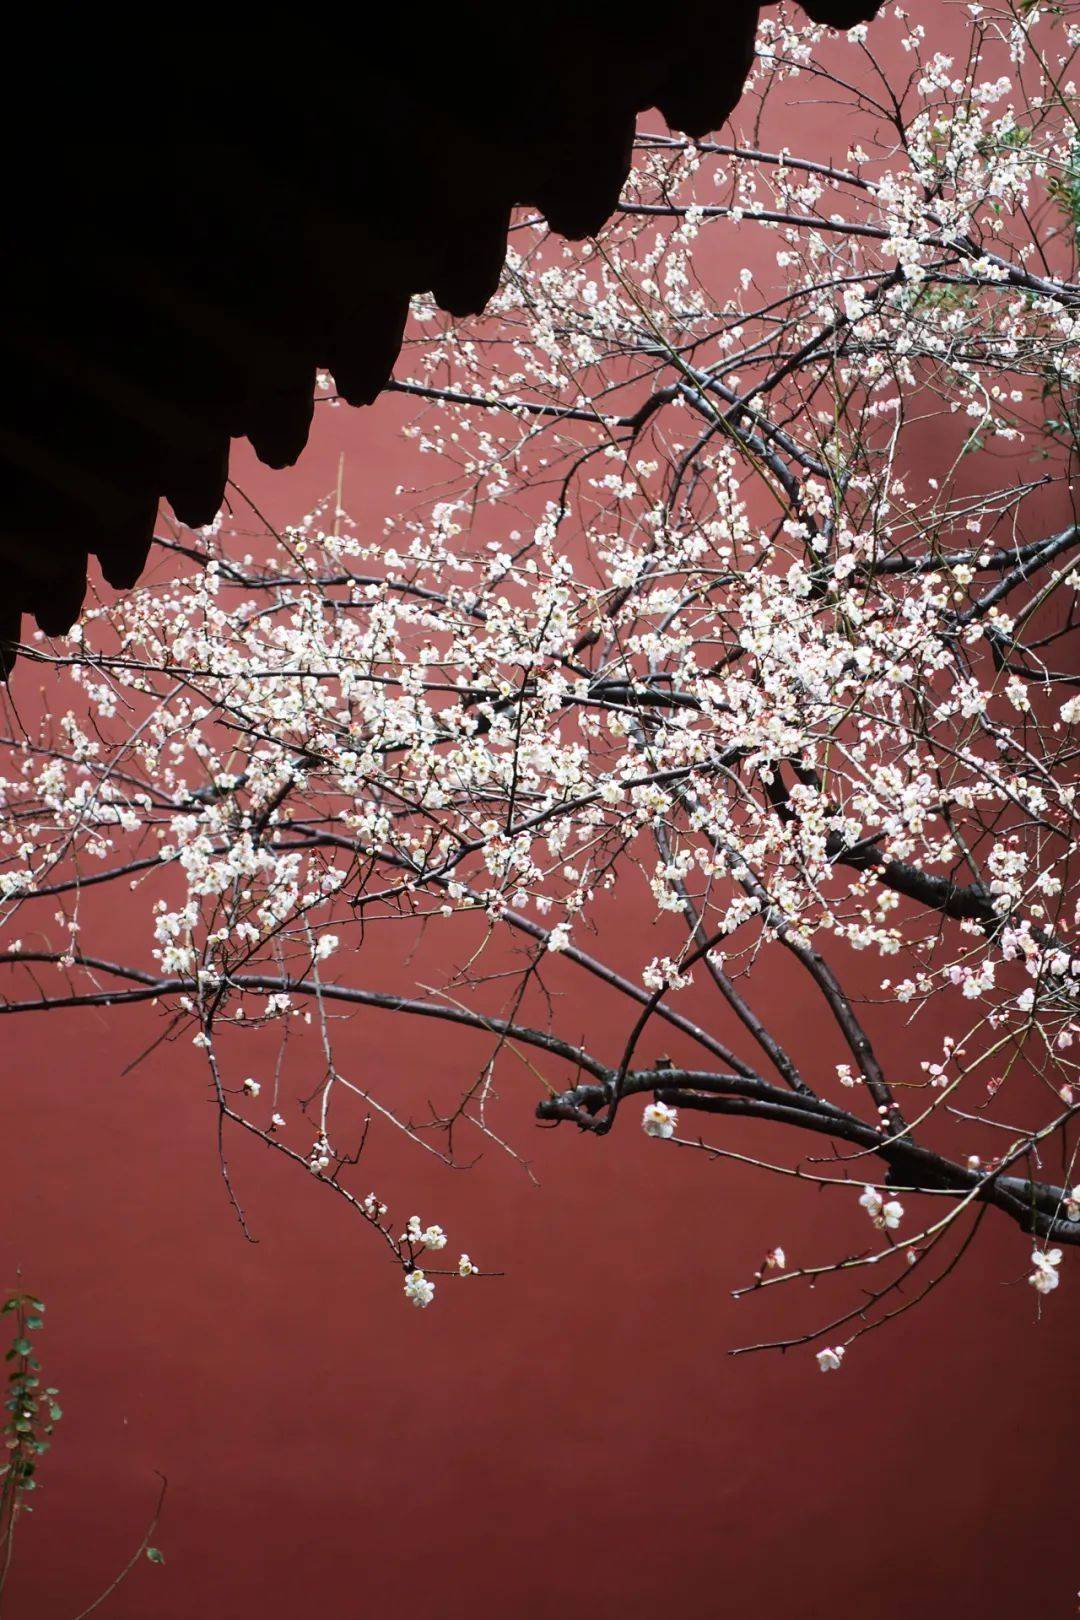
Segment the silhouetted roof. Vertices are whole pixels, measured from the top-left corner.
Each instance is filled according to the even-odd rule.
[[[26,93],[8,95],[2,371],[0,375],[0,642],[16,639],[24,610],[50,635],[69,629],[84,597],[88,552],[96,554],[111,585],[129,588],[143,568],[161,495],[187,525],[211,522],[223,500],[230,438],[246,435],[263,461],[278,468],[296,460],[309,434],[316,366],[328,367],[349,403],[370,404],[392,373],[411,294],[429,290],[453,314],[479,310],[497,285],[512,205],[532,205],[571,238],[597,231],[614,207],[629,167],[636,115],[655,105],[672,126],[697,136],[721,126],[737,101],[750,63],[759,6],[740,0],[641,6],[547,0],[512,23],[507,4],[467,3],[369,8],[344,18],[316,6],[275,19],[268,7],[249,28],[144,11],[139,28],[166,28],[161,38],[141,35],[101,14],[80,43],[64,28],[65,73],[57,75],[47,38]],[[874,15],[873,0],[806,0],[812,18],[845,28]]]

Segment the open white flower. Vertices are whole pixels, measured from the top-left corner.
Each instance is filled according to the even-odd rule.
[[[249,1097],[256,1098],[260,1093],[262,1084],[253,1078],[249,1077],[243,1081],[242,1089]]]
[[[475,1273],[477,1269],[471,1260],[468,1254],[463,1253],[460,1257],[458,1264],[458,1272],[461,1277],[467,1277]]]
[[[677,1110],[661,1102],[654,1102],[645,1106],[643,1113],[642,1125],[646,1135],[667,1139],[673,1136],[677,1123]]]
[[[897,1230],[904,1212],[902,1204],[897,1200],[884,1201],[880,1193],[872,1185],[866,1185],[859,1199],[859,1203],[867,1212],[875,1227],[881,1230]]]
[[[865,1209],[872,1220],[876,1221],[880,1216],[883,1205],[883,1201],[877,1190],[872,1186],[866,1185],[858,1201],[861,1207]]]
[[[820,1371],[825,1372],[839,1370],[846,1350],[842,1345],[829,1348],[826,1348],[816,1354],[817,1363]]]
[[[1041,1294],[1046,1295],[1058,1287],[1060,1280],[1058,1269],[1063,1254],[1058,1247],[1047,1251],[1033,1250],[1032,1257],[1033,1270],[1028,1279],[1030,1284]]]
[[[440,1225],[432,1224],[424,1228],[418,1215],[412,1215],[406,1223],[406,1229],[402,1236],[402,1241],[407,1241],[418,1247],[425,1247],[435,1250],[440,1250],[446,1246],[447,1237]]]

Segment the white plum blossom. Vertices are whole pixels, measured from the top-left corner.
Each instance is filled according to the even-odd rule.
[[[874,1225],[880,1230],[897,1230],[904,1212],[902,1204],[896,1200],[885,1201],[875,1187],[866,1185],[858,1201],[866,1211]]]
[[[1031,1260],[1034,1268],[1028,1279],[1032,1287],[1042,1295],[1048,1294],[1058,1287],[1060,1280],[1058,1268],[1062,1258],[1062,1252],[1058,1247],[1047,1250],[1034,1249],[1032,1253]]]
[[[464,1278],[472,1275],[476,1272],[477,1268],[470,1258],[468,1254],[463,1253],[460,1257],[458,1263],[458,1274]]]
[[[435,1290],[435,1285],[426,1278],[423,1271],[417,1269],[408,1273],[405,1279],[403,1290],[406,1298],[415,1308],[424,1309],[434,1300]]]
[[[816,1360],[820,1371],[827,1372],[839,1370],[845,1355],[845,1347],[838,1345],[834,1347],[824,1349],[816,1354]]]
[[[646,1134],[653,1137],[668,1139],[673,1136],[677,1125],[677,1109],[658,1101],[646,1105],[643,1112],[642,1127]]]
[[[407,1241],[416,1247],[424,1247],[434,1250],[441,1250],[446,1246],[448,1239],[441,1226],[432,1224],[424,1228],[418,1215],[412,1215],[406,1224],[406,1230],[402,1237],[402,1241]]]
[[[261,1089],[261,1084],[253,1078],[249,1077],[243,1081],[242,1089],[250,1097],[255,1098],[259,1096]]]
[[[328,1140],[324,1135],[320,1135],[316,1140],[310,1152],[308,1160],[308,1167],[312,1174],[319,1175],[325,1172],[329,1168],[332,1161],[333,1151]]]

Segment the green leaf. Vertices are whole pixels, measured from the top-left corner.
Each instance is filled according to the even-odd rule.
[[[23,1336],[21,1336],[13,1341],[12,1349],[15,1354],[22,1356],[29,1356],[32,1350],[32,1346],[29,1340]]]
[[[158,1564],[165,1564],[165,1559],[163,1554],[157,1547],[148,1547],[146,1553],[147,1558],[151,1563]]]

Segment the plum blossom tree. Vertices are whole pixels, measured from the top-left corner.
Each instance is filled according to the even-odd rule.
[[[1058,1286],[1064,1249],[1080,1243],[1076,797],[1080,680],[1070,664],[1080,541],[1073,482],[1078,441],[1080,144],[1074,112],[1078,8],[1014,3],[964,7],[942,52],[927,7],[829,41],[782,11],[763,22],[750,86],[731,138],[697,141],[644,128],[620,211],[600,238],[568,247],[530,215],[516,218],[500,288],[483,318],[454,321],[418,298],[393,391],[412,397],[416,482],[380,534],[360,531],[336,492],[290,529],[252,533],[240,494],[208,530],[159,524],[157,573],[122,601],[101,592],[70,636],[23,650],[48,676],[48,711],[26,731],[9,704],[0,814],[0,945],[7,1015],[149,1002],[203,1051],[217,1108],[223,1174],[227,1132],[251,1133],[353,1207],[401,1270],[406,1301],[426,1308],[443,1280],[478,1273],[467,1253],[443,1265],[444,1230],[364,1192],[380,1131],[392,1125],[436,1157],[458,1163],[473,1136],[519,1152],[499,1078],[514,1067],[535,1087],[538,1118],[601,1136],[642,1127],[657,1146],[803,1181],[850,1205],[851,1251],[811,1266],[772,1249],[746,1291],[849,1274],[851,1305],[777,1343],[814,1345],[821,1370],[838,1371],[854,1340],[915,1304],[953,1272],[991,1210],[1026,1234],[1025,1267],[1040,1301]],[[338,1054],[340,1020],[358,1010],[455,1027],[470,1061],[469,1083],[431,1101],[439,1075],[418,1078],[414,1097],[381,1097]],[[559,995],[577,983],[620,1011],[622,1035],[609,1047],[565,1021]],[[94,947],[111,892],[134,891],[143,921],[121,960]],[[779,983],[830,1034],[792,1043],[758,985]],[[615,903],[646,909],[650,927],[620,929]],[[878,67],[880,47],[909,65],[901,82]],[[319,410],[334,408],[333,378],[321,377]],[[289,1088],[300,1049],[309,1089]],[[456,967],[420,977],[441,950]]]

